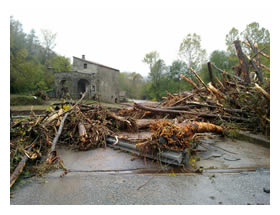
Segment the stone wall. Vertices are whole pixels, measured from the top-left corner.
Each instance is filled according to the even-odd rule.
[[[97,80],[97,92],[98,98],[102,101],[114,103],[118,103],[119,101],[119,94],[120,90],[119,86],[120,82],[120,73],[119,71],[111,70],[107,68],[103,67],[99,67],[98,69]]]
[[[65,96],[67,91],[73,99],[78,99],[80,96],[80,92],[84,87],[88,87],[88,92],[87,99],[96,99],[99,101],[114,103],[119,102],[119,96],[120,88],[119,90],[120,75],[119,71],[108,67],[88,62],[82,59],[76,58],[74,56],[73,65],[73,70],[76,71],[68,72],[54,73],[55,77],[56,93],[56,97],[60,98],[61,96]],[[86,68],[84,68],[84,64],[87,64]]]
[[[97,73],[98,69],[98,66],[94,64],[85,62],[85,61],[79,59],[74,57],[73,59],[73,63],[72,68],[75,72],[76,71],[83,73]],[[87,68],[85,70],[84,65],[85,64],[87,64]]]

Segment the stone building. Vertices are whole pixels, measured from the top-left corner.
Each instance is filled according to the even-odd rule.
[[[81,56],[83,58],[73,57],[73,65],[72,67],[73,71],[69,72],[64,72],[54,73],[55,78],[56,92],[56,97],[60,98],[70,96],[74,99],[80,98],[81,94],[85,92],[87,88],[88,90],[87,99],[92,99],[105,102],[115,103],[119,103],[119,94],[120,74],[119,70],[106,66],[90,61],[86,60],[84,55]]]

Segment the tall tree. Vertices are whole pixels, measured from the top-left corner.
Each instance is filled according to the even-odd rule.
[[[169,71],[168,76],[170,80],[172,79],[176,81],[179,81],[180,79],[180,75],[183,74],[185,75],[187,71],[188,71],[187,66],[185,62],[180,60],[175,60],[175,62],[174,60],[169,68]]]
[[[261,29],[259,23],[255,22],[251,22],[253,23],[248,24],[245,29],[241,34],[243,38],[243,40],[249,39],[253,44],[257,43],[262,44],[270,43],[270,34],[268,30],[262,27]]]
[[[55,46],[56,46],[56,43],[55,42],[57,34],[52,32],[51,31],[46,29],[43,29],[41,30],[43,41],[42,45],[43,44],[45,48],[45,54],[43,62],[45,64],[46,62],[49,58],[50,54]]]
[[[51,89],[54,85],[53,74],[48,72],[47,69],[48,64],[53,67],[56,72],[67,71],[71,71],[71,66],[69,61],[65,57],[57,55],[56,53],[51,51],[55,45],[54,40],[55,37],[50,33],[46,33],[44,44],[45,44],[46,48],[42,46],[34,30],[31,30],[29,34],[23,32],[23,28],[21,23],[10,16],[10,93],[29,93],[33,92],[37,90],[42,90]],[[46,53],[48,53],[48,61],[46,58]]]
[[[146,54],[143,60],[143,62],[148,64],[150,68],[150,72],[152,69],[152,68],[159,58],[159,53],[157,51],[153,51],[151,52]]]
[[[205,61],[206,63],[206,50],[201,48],[201,40],[200,36],[195,33],[191,34],[189,34],[185,37],[180,45],[179,51],[179,55],[186,63],[188,67],[192,67],[193,69],[197,71],[200,70],[201,66]]]
[[[239,36],[240,37],[238,29],[237,29],[234,27],[233,27],[226,36],[225,42],[226,40],[227,52],[228,50],[230,54],[234,56],[236,55],[236,52],[235,47],[233,42],[236,40],[239,40]]]
[[[163,60],[162,59],[158,59],[152,67],[148,77],[151,82],[151,89],[154,95],[155,99],[160,99],[161,93],[161,82],[163,79],[164,74],[166,70],[166,66]]]

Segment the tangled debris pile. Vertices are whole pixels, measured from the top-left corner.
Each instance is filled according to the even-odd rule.
[[[135,123],[132,119],[130,121],[123,117],[118,116],[107,109],[97,104],[79,104],[82,100],[82,99],[72,106],[71,104],[61,103],[57,111],[48,112],[43,116],[39,116],[31,115],[28,119],[17,121],[13,119],[11,126],[10,157],[10,170],[12,174],[11,177],[10,186],[12,186],[22,171],[28,159],[32,161],[30,164],[32,170],[41,175],[43,169],[44,170],[50,168],[52,164],[59,164],[57,167],[64,169],[66,174],[67,170],[64,166],[63,162],[59,157],[56,148],[57,143],[67,145],[72,149],[83,150],[87,150],[102,147],[106,147],[106,137],[110,135],[114,135],[115,131],[122,129],[129,130],[135,128]]]
[[[256,132],[261,132],[268,136],[270,131],[270,97],[269,93],[270,87],[270,80],[261,75],[261,64],[256,64],[248,55],[247,57],[252,65],[258,79],[250,80],[248,66],[242,67],[246,62],[238,41],[234,41],[237,45],[237,52],[240,59],[240,65],[233,68],[238,71],[237,75],[229,74],[213,65],[218,71],[222,73],[222,79],[213,78],[212,65],[209,61],[208,66],[210,81],[207,85],[193,69],[190,69],[197,81],[197,83],[181,74],[181,78],[193,86],[192,92],[186,92],[172,95],[168,93],[168,96],[163,98],[164,100],[159,107],[149,107],[138,104],[134,104],[134,108],[130,113],[138,112],[138,116],[142,118],[150,117],[157,114],[160,118],[164,117],[173,118],[177,117],[179,119],[211,122],[217,125],[220,125],[226,128],[231,128],[232,123],[239,129],[244,129]]]
[[[193,141],[196,133],[213,132],[213,133],[222,134],[223,128],[210,123],[198,122],[194,122],[175,124],[167,120],[160,120],[150,124],[150,129],[153,133],[151,139],[145,142],[136,144],[136,147],[140,149],[146,148],[148,147],[158,151],[159,150],[166,150],[183,151],[186,149],[190,149],[191,151],[195,148]],[[149,149],[145,151],[150,151]]]
[[[243,66],[245,62],[243,58],[242,51],[238,50],[238,57],[240,58],[239,75],[233,75],[219,69],[213,64],[215,68],[223,74],[222,80],[214,79],[210,61],[208,65],[210,81],[207,85],[192,68],[192,73],[196,79],[196,83],[181,74],[181,78],[194,87],[192,91],[172,95],[168,94],[158,106],[150,106],[134,103],[133,108],[125,108],[116,113],[96,103],[86,104],[81,103],[87,92],[81,98],[76,104],[63,101],[56,106],[56,110],[48,111],[42,116],[37,116],[33,113],[29,118],[22,120],[12,120],[11,125],[10,158],[10,187],[14,184],[28,161],[28,169],[40,175],[51,168],[62,168],[64,171],[63,175],[67,174],[68,170],[64,165],[56,150],[57,143],[67,146],[75,150],[87,150],[102,147],[121,145],[123,140],[130,143],[122,143],[135,151],[139,152],[143,157],[160,158],[164,161],[169,161],[177,158],[177,164],[187,163],[189,159],[183,158],[187,153],[194,154],[197,150],[197,139],[200,133],[208,132],[226,135],[229,130],[233,128],[244,129],[269,134],[270,126],[270,108],[269,79],[262,78],[260,64],[254,63],[253,58],[249,61],[256,70],[258,80],[250,80],[248,68]]]

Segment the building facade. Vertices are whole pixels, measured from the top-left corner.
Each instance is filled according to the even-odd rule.
[[[106,66],[90,61],[86,60],[84,55],[81,57],[83,58],[73,57],[73,71],[69,72],[64,72],[54,73],[55,78],[56,92],[56,97],[60,98],[69,96],[74,99],[78,99],[87,89],[88,92],[86,98],[104,102],[117,103],[119,102],[119,96],[120,88],[119,90],[120,80],[120,74],[119,70]]]

